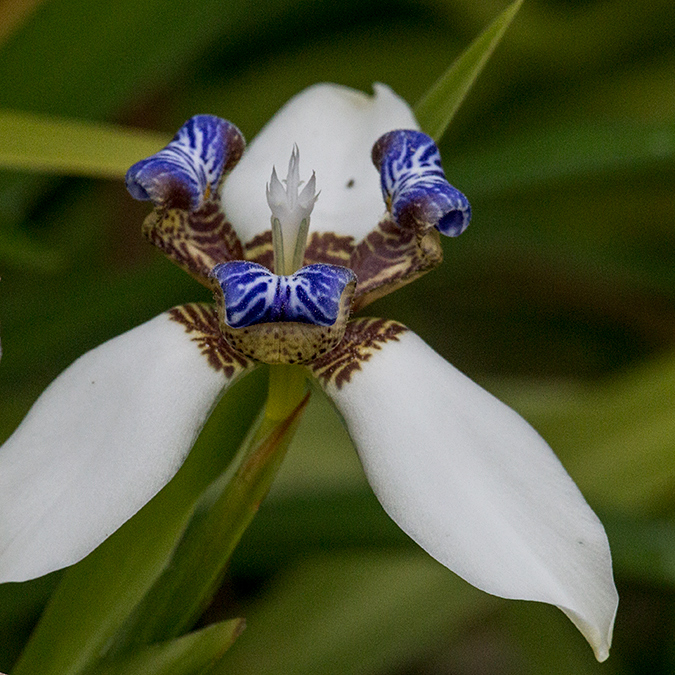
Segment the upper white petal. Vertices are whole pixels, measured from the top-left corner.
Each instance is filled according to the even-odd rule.
[[[286,166],[294,144],[298,145],[306,177],[316,171],[316,187],[320,194],[312,213],[310,234],[314,231],[353,235],[358,242],[374,228],[385,211],[378,173],[371,160],[371,147],[381,135],[394,129],[417,129],[418,125],[407,103],[386,86],[376,83],[373,97],[343,86],[320,84],[304,90],[283,106],[252,142],[224,184],[222,195],[225,213],[244,243],[269,228],[270,216],[265,190],[273,165],[280,169]]]
[[[388,342],[339,390],[331,384],[326,389],[345,419],[370,483],[384,508],[397,524],[431,555],[478,588],[503,597],[542,601],[560,606],[585,636],[601,661],[608,655],[618,598],[613,581],[610,552],[604,528],[547,444],[522,418],[445,361],[412,332],[406,332],[398,342]]]
[[[191,448],[208,415],[228,383],[223,373],[211,368],[183,327],[164,314],[107,342],[79,358],[44,391],[15,432],[0,449],[0,582],[29,580],[82,559],[145,504],[172,478]]]

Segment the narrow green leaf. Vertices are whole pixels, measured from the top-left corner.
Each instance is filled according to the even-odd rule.
[[[675,356],[670,354],[635,367],[597,384],[562,384],[491,387],[499,396],[526,417],[552,446],[584,494],[593,504],[609,510],[648,514],[665,507],[672,508],[675,485],[675,418],[672,407],[675,396]]]
[[[44,115],[0,110],[0,166],[4,168],[103,178],[123,178],[127,170],[133,163],[158,151],[171,139],[167,135],[106,124],[55,118]]]
[[[190,522],[172,558],[171,562],[130,618],[112,648],[121,652],[134,645],[148,644],[178,636],[193,625],[216,591],[232,553],[257,512],[260,503],[265,497],[282,461],[306,406],[310,394],[306,394],[288,416],[277,419],[271,427],[265,426],[268,418],[264,417],[259,428],[244,441],[237,457],[223,475],[209,487],[200,500]],[[300,396],[304,394],[304,372],[299,371]]]
[[[44,245],[35,241],[19,231],[6,230],[0,229],[0,261],[3,267],[7,266],[43,273],[53,273],[63,271],[67,258],[64,252]]]
[[[500,621],[503,631],[513,638],[514,650],[518,651],[524,667],[513,671],[529,675],[549,675],[553,673],[572,673],[576,675],[609,675],[622,672],[621,662],[611,657],[606,663],[598,663],[582,637],[569,622],[565,616],[553,607],[533,602],[512,602],[506,607]]]
[[[257,413],[264,398],[264,380],[255,372],[231,388],[210,420],[182,468],[170,483],[134,517],[84,560],[67,570],[19,662],[13,671],[13,675],[76,675],[89,668],[100,659],[111,639],[164,569],[187,522],[197,499],[203,491],[224,469]]]
[[[414,111],[422,129],[437,141],[442,137],[457,110],[501,39],[524,0],[516,0],[499,15],[472,43],[434,84],[415,106]]]
[[[144,647],[129,655],[96,668],[95,675],[123,675],[147,673],[154,675],[198,675],[219,660],[245,628],[245,621],[241,618],[215,624],[173,640]]]
[[[56,572],[27,582],[0,584],[0,644],[0,669],[1,673],[9,672],[20,653],[22,645],[26,642],[60,577],[60,573]]]
[[[466,192],[475,197],[493,197],[512,191],[538,189],[543,185],[558,181],[614,175],[622,171],[635,171],[673,164],[675,160],[675,124],[656,125],[633,122],[604,121],[599,121],[550,126],[545,129],[511,136],[498,146],[452,158],[453,174]]]
[[[209,675],[289,675],[362,675],[366,673],[404,672],[403,666],[423,656],[427,650],[460,629],[464,622],[474,621],[486,611],[502,602],[475,589],[421,551],[387,552],[367,550],[357,553],[336,553],[305,558],[302,563],[276,579],[274,584],[258,602],[247,610],[247,622],[250,627]]]
[[[0,44],[7,40],[27,19],[40,3],[43,0],[4,0],[0,6]]]

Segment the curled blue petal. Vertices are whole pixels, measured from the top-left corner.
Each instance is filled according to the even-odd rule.
[[[261,265],[245,261],[234,261],[216,265],[210,274],[218,283],[223,293],[226,323],[233,328],[244,328],[255,324],[277,322],[294,322],[325,326],[332,326],[338,318],[341,296],[346,286],[355,279],[354,273],[347,268],[324,264],[308,265],[291,276],[277,276]]]
[[[245,145],[243,136],[235,125],[218,117],[207,115],[198,115],[193,117],[182,126],[168,145],[158,153],[133,165],[126,174],[126,187],[133,197],[139,200],[151,200],[156,206],[185,209],[191,211],[198,210],[209,195],[217,189],[222,175],[232,169],[241,156]]]
[[[380,137],[373,147],[372,154],[373,162],[380,172],[383,197],[395,220],[402,227],[434,227],[446,236],[457,236],[465,230],[471,219],[471,209],[467,198],[447,181],[441,165],[440,154],[434,141],[426,134],[413,130],[395,130]]]

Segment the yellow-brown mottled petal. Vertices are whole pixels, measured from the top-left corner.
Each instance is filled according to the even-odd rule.
[[[377,299],[418,278],[441,263],[443,255],[438,232],[432,228],[421,229],[400,228],[387,215],[366,238],[357,245],[352,237],[326,232],[315,232],[310,235],[304,258],[304,265],[320,263],[344,266],[353,270],[358,278],[352,310],[357,311]],[[246,245],[246,259],[262,264],[271,269],[273,255],[271,233],[265,233]]]
[[[411,228],[401,228],[387,217],[356,247],[351,256],[349,266],[357,276],[358,280],[353,309],[357,311],[373,301],[413,281],[440,264],[444,258],[438,232],[432,228],[416,230]]]
[[[143,225],[143,233],[150,242],[159,248],[172,260],[206,286],[210,287],[207,277],[210,271],[216,264],[243,258],[242,246],[234,230],[226,219],[221,209],[217,195],[212,195],[199,210],[192,212],[180,208],[157,209],[147,217]]]
[[[256,236],[250,241],[245,244],[243,259],[262,265],[271,271],[274,271],[274,256],[272,232],[270,229]]]
[[[314,264],[318,263],[350,267],[350,260],[355,247],[354,237],[349,236],[339,235],[329,232],[310,232],[308,243],[305,252],[304,261],[304,265]]]

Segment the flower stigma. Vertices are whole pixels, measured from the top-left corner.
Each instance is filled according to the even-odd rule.
[[[295,144],[289,162],[286,180],[280,181],[274,167],[266,191],[267,201],[272,213],[271,217],[274,257],[274,272],[279,275],[290,275],[297,271],[302,265],[306,247],[311,213],[318,196],[315,190],[316,184],[316,177],[314,172],[303,190],[299,192],[300,187],[304,181],[299,180],[299,149]]]

